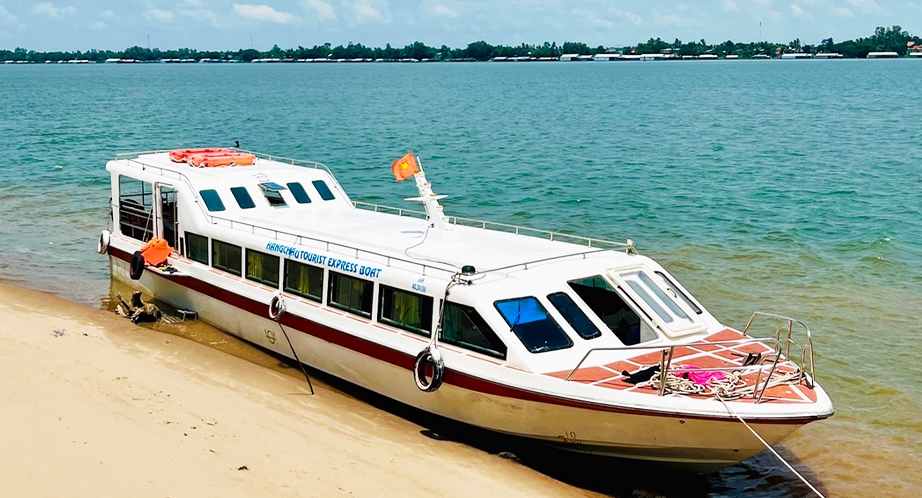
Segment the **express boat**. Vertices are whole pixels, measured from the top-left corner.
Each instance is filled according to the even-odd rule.
[[[251,343],[419,409],[490,430],[535,439],[575,451],[667,463],[706,473],[737,463],[766,449],[755,433],[772,445],[803,425],[833,414],[830,398],[816,382],[811,332],[803,321],[756,311],[742,331],[723,325],[661,265],[635,251],[632,241],[612,242],[446,215],[418,160],[411,153],[391,165],[395,178],[415,180],[421,211],[354,202],[325,165],[226,148],[121,154],[106,165],[111,177],[110,227],[100,236],[99,251],[109,257],[112,276],[178,308],[195,311],[201,319]]]

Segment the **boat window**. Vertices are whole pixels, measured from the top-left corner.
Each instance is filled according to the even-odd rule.
[[[507,350],[506,346],[490,328],[475,310],[470,307],[445,301],[444,305],[440,338],[443,342],[495,357],[505,359]]]
[[[639,270],[619,274],[627,284],[653,311],[664,323],[669,324],[688,325],[694,322],[681,307],[645,272]]]
[[[202,190],[199,192],[208,210],[214,212],[224,211],[225,207],[217,191],[212,189]]]
[[[361,316],[370,317],[372,308],[373,298],[373,282],[360,279],[334,272],[330,272],[330,288],[328,300],[330,305]]]
[[[312,182],[312,183],[318,192],[321,198],[325,201],[332,200],[335,198],[333,194],[327,185],[323,180],[316,180]]]
[[[656,334],[646,327],[642,327],[640,318],[637,314],[619,295],[601,275],[570,281],[567,283],[574,291],[616,336],[624,345],[633,345],[656,338]]]
[[[208,238],[191,232],[185,232],[185,237],[188,250],[187,257],[192,260],[207,265],[209,261],[208,250]]]
[[[494,305],[503,317],[512,330],[530,352],[538,353],[563,349],[570,347],[574,344],[553,318],[549,316],[546,310],[535,297],[520,298],[494,302]]]
[[[277,288],[279,284],[280,257],[267,254],[253,250],[247,249],[246,278],[269,286]]]
[[[667,291],[671,292],[675,296],[682,299],[696,314],[702,314],[702,309],[696,304],[670,279],[662,272],[656,271],[655,273],[662,279],[666,286]]]
[[[248,209],[255,208],[255,204],[245,187],[232,187],[231,191],[241,209]]]
[[[262,191],[270,206],[277,207],[287,206],[287,205],[280,192],[286,188],[274,182],[265,182],[259,184]]]
[[[217,269],[239,276],[242,274],[241,268],[242,264],[242,252],[241,247],[212,239],[212,266]]]
[[[306,204],[312,202],[304,188],[301,184],[296,182],[288,183],[287,182],[287,186],[297,202],[301,204]]]
[[[152,229],[153,225],[153,187],[151,183],[140,181],[120,174],[119,179],[119,216],[120,232],[124,235],[145,242],[151,239],[153,235]]]
[[[382,285],[380,287],[379,321],[426,336],[430,335],[432,321],[433,299],[430,297]]]
[[[551,303],[561,314],[564,318],[583,339],[591,339],[601,335],[601,331],[593,324],[589,318],[578,306],[569,295],[563,292],[559,292],[548,295],[548,299]]]
[[[285,260],[285,285],[284,290],[303,297],[317,301],[321,301],[323,284],[323,269],[319,267],[304,264],[289,260]]]

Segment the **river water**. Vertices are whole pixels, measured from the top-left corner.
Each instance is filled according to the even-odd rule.
[[[727,61],[475,64],[183,65],[0,66],[2,176],[0,180],[0,278],[100,307],[110,295],[107,262],[95,253],[95,239],[106,224],[109,180],[103,166],[117,152],[241,143],[243,148],[326,163],[355,200],[399,206],[414,193],[391,179],[388,165],[410,148],[418,153],[449,214],[617,240],[632,237],[641,252],[660,260],[723,322],[742,328],[753,310],[778,312],[805,320],[814,332],[818,378],[834,400],[836,416],[797,431],[777,447],[830,496],[921,496],[922,478],[916,459],[922,456],[922,362],[917,341],[922,330],[922,107],[912,88],[922,77],[922,60]],[[765,453],[689,488],[637,484],[627,490],[575,482],[601,491],[648,496],[809,496],[807,488]]]

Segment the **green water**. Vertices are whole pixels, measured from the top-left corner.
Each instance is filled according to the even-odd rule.
[[[755,309],[799,317],[812,327],[817,355],[817,376],[836,403],[836,416],[798,431],[782,444],[784,452],[831,496],[922,496],[922,478],[915,461],[922,449],[922,369],[917,338],[922,329],[919,306],[922,295],[922,107],[909,82],[922,81],[922,61],[904,60],[542,64],[184,65],[0,66],[1,135],[4,139],[0,201],[0,278],[97,305],[108,293],[108,263],[95,254],[95,238],[105,225],[109,183],[103,166],[116,152],[227,144],[239,139],[244,148],[327,163],[354,199],[398,206],[413,192],[389,178],[389,163],[410,148],[419,154],[448,213],[612,239],[634,238],[640,251],[662,261],[719,319],[741,328]],[[711,478],[705,496],[808,496],[807,490],[765,454]]]

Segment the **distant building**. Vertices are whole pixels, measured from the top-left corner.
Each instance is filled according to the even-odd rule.
[[[578,61],[582,60],[579,54],[564,54],[560,56],[559,61]]]
[[[596,61],[613,61],[621,59],[621,54],[596,54],[592,59]]]
[[[823,59],[840,59],[844,56],[840,53],[818,53],[814,55],[814,58]]]
[[[781,59],[785,60],[806,59],[811,59],[813,56],[809,53],[785,53],[781,55]]]
[[[898,52],[870,52],[866,55],[868,59],[887,58],[898,58]]]

